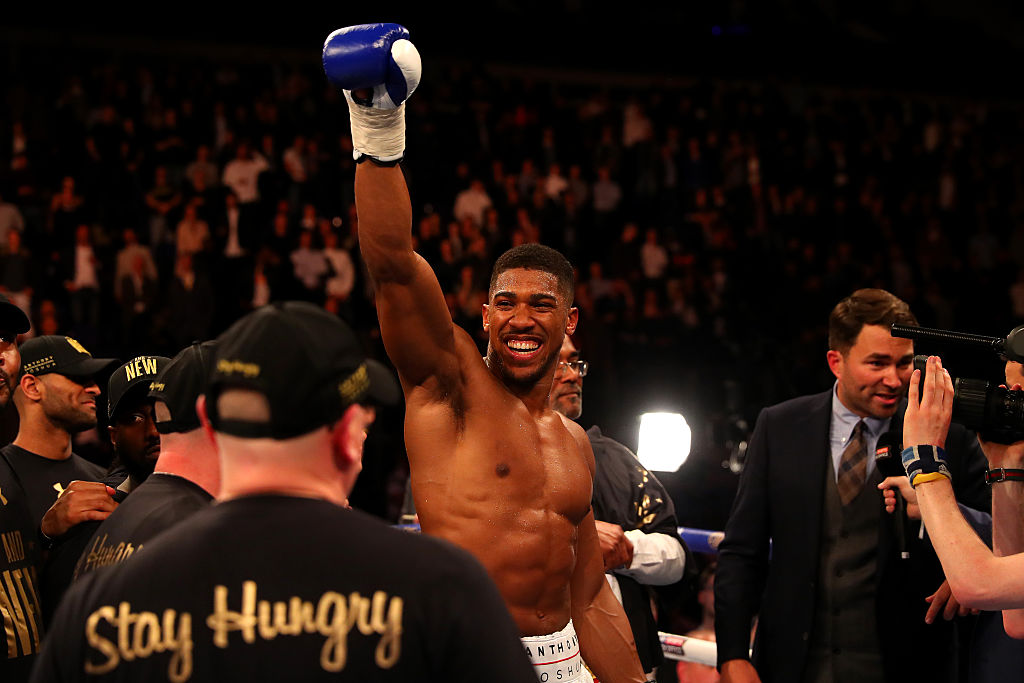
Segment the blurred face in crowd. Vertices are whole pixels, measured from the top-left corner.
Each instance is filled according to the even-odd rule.
[[[20,373],[21,356],[17,346],[17,334],[10,330],[0,330],[0,409],[5,408],[10,401],[14,388],[13,383],[18,380]]]
[[[583,378],[579,369],[565,365],[579,360],[580,356],[579,352],[568,335],[565,335],[559,355],[559,364],[556,368],[549,401],[552,409],[571,419],[578,419],[582,413],[582,384]]]
[[[907,388],[912,371],[913,345],[911,340],[893,337],[885,326],[878,325],[864,325],[851,348],[844,353],[836,350],[828,350],[827,357],[829,366],[838,381],[837,392],[839,399],[846,408],[861,417],[889,418],[893,415]]]

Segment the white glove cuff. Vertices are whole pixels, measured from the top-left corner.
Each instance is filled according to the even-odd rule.
[[[405,107],[404,103],[393,109],[378,109],[360,105],[353,102],[350,92],[344,91],[349,106],[354,159],[358,161],[364,155],[385,163],[399,161],[404,156],[405,146]]]

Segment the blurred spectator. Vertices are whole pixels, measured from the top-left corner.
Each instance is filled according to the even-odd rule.
[[[485,212],[492,204],[492,200],[487,193],[481,180],[475,178],[470,181],[469,187],[457,194],[453,210],[453,214],[458,221],[469,218],[477,226],[482,226]]]
[[[22,232],[26,229],[23,215],[16,205],[6,201],[4,195],[4,188],[0,187],[0,245],[7,245],[7,235],[11,230]]]
[[[151,271],[152,263],[141,253],[136,253],[129,269],[118,281],[118,285],[122,334],[128,348],[146,348],[151,341],[151,330],[153,323],[153,314],[157,303],[158,285],[154,275]]]
[[[170,305],[169,312],[168,331],[175,346],[180,349],[197,340],[209,339],[214,311],[214,294],[210,283],[205,274],[193,267],[193,257],[187,253],[177,258],[174,276],[168,295]]]
[[[172,227],[172,212],[181,204],[181,194],[170,184],[166,167],[158,166],[154,172],[154,184],[144,197],[146,205],[149,209],[149,245],[153,251],[158,267],[162,275],[173,260],[175,248]]]
[[[0,256],[0,292],[7,296],[11,303],[15,304],[31,319],[33,288],[31,282],[33,267],[32,255],[27,248],[22,246],[22,237],[20,232],[13,230],[7,233],[7,248]],[[27,337],[34,336],[34,329],[26,333]]]
[[[220,176],[219,171],[215,163],[210,160],[210,149],[208,145],[204,144],[200,144],[196,149],[195,159],[188,164],[185,169],[185,178],[195,187],[199,181],[207,188],[212,188],[218,185],[220,181]]]
[[[179,257],[185,254],[195,255],[206,250],[210,237],[210,231],[207,222],[199,218],[195,204],[190,204],[185,207],[183,218],[178,224],[176,230],[176,242],[177,256]]]
[[[94,346],[97,339],[100,319],[100,279],[99,272],[102,266],[93,247],[91,231],[88,225],[81,225],[76,229],[73,253],[67,260],[70,270],[65,276],[64,285],[70,294],[71,310],[72,334],[85,344]]]
[[[323,253],[330,267],[331,274],[326,283],[326,294],[330,297],[334,298],[341,302],[347,303],[351,295],[355,282],[356,273],[352,258],[348,251],[340,247],[338,237],[335,232],[331,231],[326,235]]]
[[[645,234],[645,241],[641,249],[641,266],[644,277],[650,281],[662,280],[669,262],[668,251],[659,241],[658,232],[655,228],[648,228]]]
[[[259,199],[259,188],[258,179],[260,174],[269,168],[269,162],[260,154],[251,152],[249,145],[245,142],[239,142],[236,151],[235,158],[226,164],[223,170],[222,179],[223,184],[232,190],[237,197],[240,204],[249,204],[255,202]]]
[[[329,265],[323,251],[313,246],[314,236],[312,232],[304,230],[299,233],[299,246],[290,255],[294,279],[302,286],[301,297],[306,300],[318,302],[322,299],[324,280],[329,272]]]

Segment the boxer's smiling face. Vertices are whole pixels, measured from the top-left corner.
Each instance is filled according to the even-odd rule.
[[[496,278],[489,302],[483,309],[483,324],[489,335],[488,360],[492,368],[497,368],[501,377],[511,384],[529,387],[545,377],[551,378],[567,327],[575,328],[577,310],[571,307],[560,289],[557,277],[545,271],[521,268],[514,268],[503,272]]]

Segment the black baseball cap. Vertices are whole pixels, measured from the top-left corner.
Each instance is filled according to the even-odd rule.
[[[148,397],[156,401],[162,401],[167,407],[170,414],[170,420],[155,420],[158,433],[164,434],[188,432],[200,428],[200,423],[195,407],[197,399],[204,391],[210,372],[217,341],[211,340],[203,342],[196,342],[185,348],[166,364],[160,373],[151,383]]]
[[[7,297],[0,293],[0,337],[5,332],[12,332],[16,334],[22,334],[28,331],[31,327],[30,322],[26,314],[17,306],[9,301]]]
[[[207,412],[216,431],[242,437],[285,439],[302,435],[337,421],[349,406],[358,402],[391,405],[400,401],[401,392],[393,373],[382,364],[367,358],[352,329],[336,316],[310,303],[291,301],[266,305],[242,318],[220,336],[207,394]],[[270,422],[255,422],[219,419],[216,408],[217,396],[228,388],[243,388],[257,391],[266,397],[270,408]]]
[[[113,372],[108,381],[107,397],[108,407],[107,411],[108,419],[112,419],[117,412],[118,408],[122,401],[134,400],[140,400],[146,397],[152,382],[160,372],[171,359],[163,356],[139,356],[122,365]]]
[[[59,374],[72,378],[93,378],[120,362],[116,359],[108,358],[95,358],[76,340],[68,336],[46,335],[29,339],[20,346],[21,364],[22,373],[37,376],[53,373]]]

